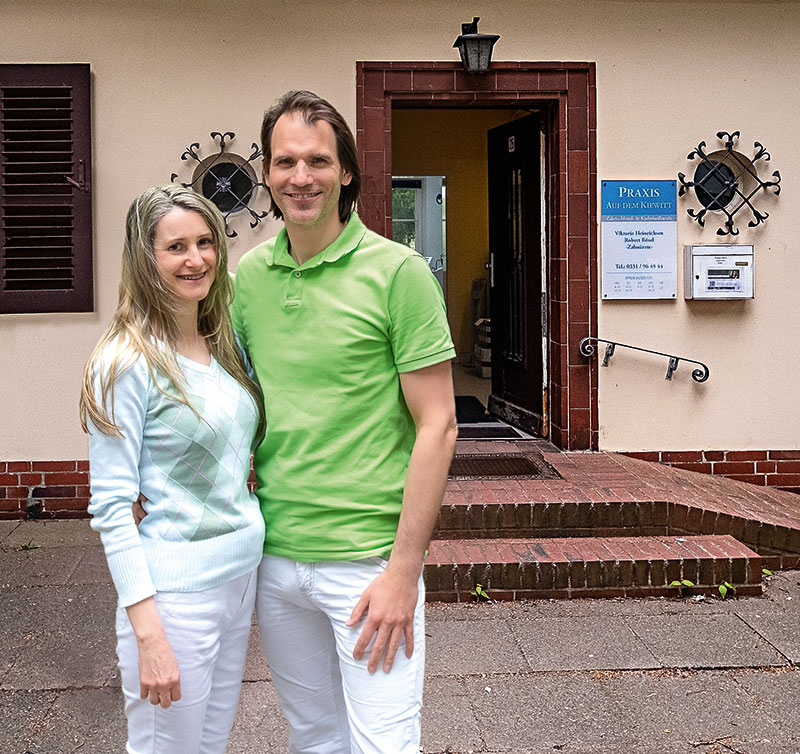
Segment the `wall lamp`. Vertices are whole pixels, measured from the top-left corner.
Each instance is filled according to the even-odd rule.
[[[474,17],[472,23],[462,23],[462,33],[457,38],[453,46],[458,48],[462,62],[467,73],[484,73],[488,71],[492,53],[492,48],[499,38],[499,35],[478,33],[477,28],[479,17]]]

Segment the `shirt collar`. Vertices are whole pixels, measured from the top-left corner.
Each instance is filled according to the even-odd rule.
[[[366,227],[360,219],[355,211],[353,211],[345,227],[336,239],[326,248],[303,264],[303,268],[307,269],[315,267],[325,262],[335,262],[358,248],[366,232]],[[276,238],[272,249],[267,249],[264,257],[268,266],[280,266],[292,268],[298,268],[297,264],[289,252],[289,241],[287,232],[284,226]]]

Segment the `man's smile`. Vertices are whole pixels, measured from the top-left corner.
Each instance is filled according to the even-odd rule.
[[[322,191],[315,191],[313,192],[286,192],[286,195],[293,199],[298,200],[304,200],[311,199],[322,194]]]

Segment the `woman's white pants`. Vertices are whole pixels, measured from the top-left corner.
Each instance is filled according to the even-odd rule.
[[[246,656],[256,589],[256,570],[222,585],[198,592],[163,592],[155,595],[158,611],[179,666],[182,698],[165,709],[140,698],[137,643],[125,609],[118,607],[116,622],[118,657],[128,725],[128,739],[126,750],[127,754],[224,754],[229,734],[235,718]]]

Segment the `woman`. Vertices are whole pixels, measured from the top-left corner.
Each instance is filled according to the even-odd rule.
[[[127,754],[223,754],[236,713],[255,594],[256,571],[263,548],[264,526],[256,499],[247,489],[251,451],[264,428],[262,396],[237,347],[228,313],[231,297],[223,219],[213,205],[202,197],[175,184],[143,192],[128,211],[118,308],[86,366],[81,397],[81,422],[89,436],[92,527],[100,533],[120,603],[116,617],[117,647],[128,726]],[[147,514],[137,529],[131,506],[141,494],[147,501]]]

